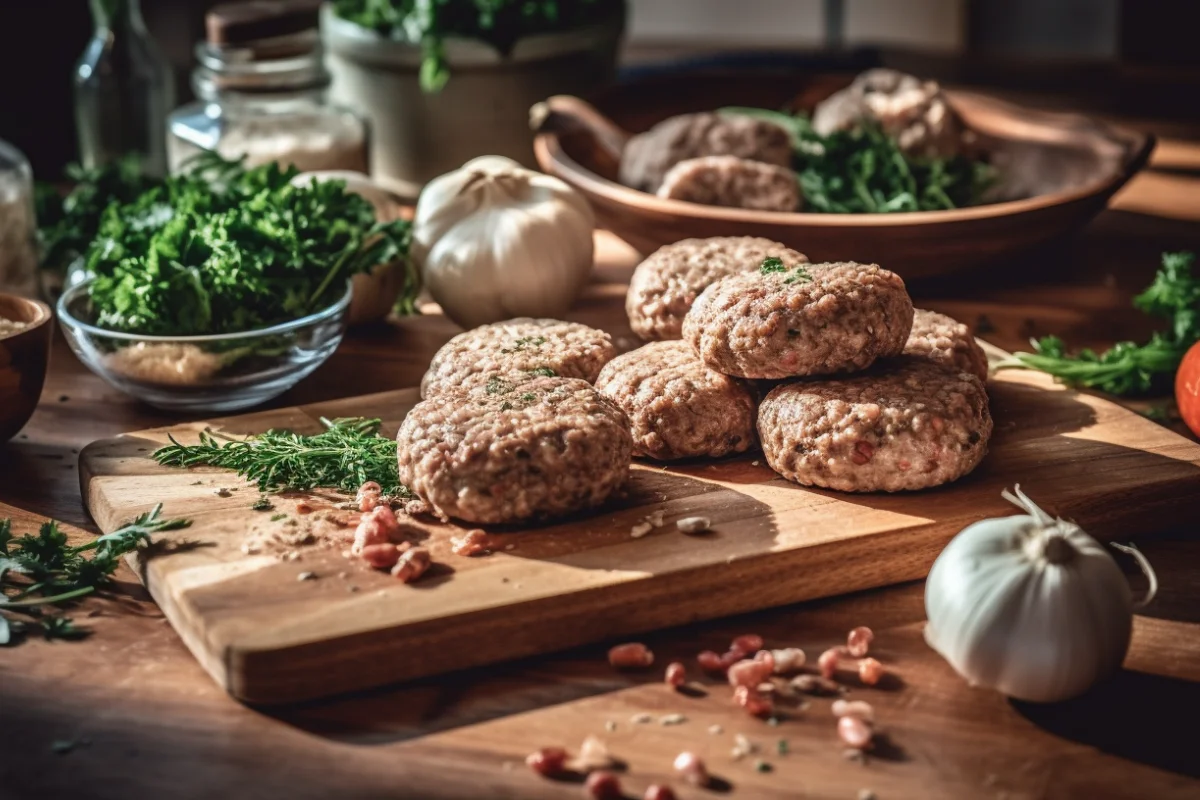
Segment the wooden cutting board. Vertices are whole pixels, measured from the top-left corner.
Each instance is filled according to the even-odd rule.
[[[409,586],[343,558],[341,546],[326,542],[294,547],[295,556],[242,552],[250,531],[325,529],[296,511],[301,500],[326,508],[331,497],[274,497],[278,519],[250,508],[259,493],[226,471],[161,468],[149,456],[170,435],[187,444],[206,426],[232,434],[256,433],[272,427],[316,433],[320,416],[379,416],[390,436],[418,396],[414,389],[133,433],[91,444],[79,457],[83,497],[100,527],[107,532],[162,501],[166,515],[191,517],[191,528],[166,534],[137,567],[145,583],[187,645],[218,683],[238,699],[264,704],[304,700],[716,617],[921,578],[949,538],[973,521],[1017,511],[1000,498],[1001,489],[1017,483],[1050,512],[1075,520],[1097,537],[1127,539],[1200,514],[1200,446],[1106,400],[1061,388],[1043,375],[1002,371],[989,386],[996,426],[990,454],[971,476],[938,490],[898,495],[856,495],[800,488],[777,477],[756,454],[712,463],[635,466],[627,494],[595,515],[523,530],[498,532],[496,553],[469,559],[449,553],[449,539],[463,529],[454,525],[427,525],[436,572]],[[673,522],[693,514],[712,518],[714,531],[702,536],[683,536]],[[635,540],[630,528],[659,510],[666,524]]]

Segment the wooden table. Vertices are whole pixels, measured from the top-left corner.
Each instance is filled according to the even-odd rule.
[[[1126,669],[1115,680],[1079,701],[1043,709],[967,687],[922,641],[923,607],[920,582],[646,636],[661,663],[724,647],[734,634],[757,631],[775,646],[798,644],[814,655],[860,623],[875,628],[877,653],[900,677],[898,688],[853,692],[875,704],[888,744],[863,765],[843,759],[826,698],[773,727],[739,713],[720,686],[700,698],[672,694],[658,673],[614,674],[599,646],[298,707],[254,709],[233,702],[213,685],[126,569],[111,596],[87,601],[78,613],[95,633],[82,643],[32,641],[0,652],[0,798],[323,798],[333,796],[408,798],[554,798],[582,796],[580,786],[538,778],[520,763],[528,752],[550,744],[576,749],[587,734],[597,734],[628,767],[626,790],[637,797],[651,781],[670,780],[670,762],[681,749],[697,750],[725,783],[716,792],[681,788],[680,797],[856,798],[869,789],[880,798],[1177,798],[1200,796],[1200,763],[1193,729],[1200,707],[1200,551],[1192,520],[1179,520],[1180,528],[1142,543],[1163,582],[1158,599],[1137,618]],[[920,304],[953,314],[1003,348],[1021,348],[1030,335],[1054,332],[1075,343],[1100,346],[1150,329],[1128,298],[1148,281],[1162,249],[1200,248],[1200,145],[1169,138],[1148,173],[1137,179],[1081,237],[989,274],[911,287]],[[0,517],[12,515],[22,531],[49,515],[71,524],[74,537],[87,538],[91,526],[79,498],[75,460],[80,447],[95,438],[175,420],[113,391],[77,363],[59,337],[41,406],[26,430],[0,453]],[[457,329],[432,314],[353,334],[323,369],[275,403],[288,405],[414,385],[435,348]],[[572,317],[621,332],[623,288],[636,254],[602,234],[596,279]],[[736,762],[728,755],[737,731],[761,745],[762,753]],[[688,717],[681,725],[662,727],[656,718],[675,711]],[[631,715],[654,714],[652,724],[634,724]],[[771,771],[755,770],[758,757]]]

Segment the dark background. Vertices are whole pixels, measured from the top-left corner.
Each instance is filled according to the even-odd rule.
[[[1200,109],[1200,0],[976,0],[968,3],[967,46],[963,54],[923,59],[907,54],[869,53],[866,57],[945,79],[1029,89],[1068,90],[1094,106],[1159,117],[1198,118]],[[39,178],[59,178],[65,163],[77,157],[70,86],[73,67],[93,29],[87,0],[0,0],[0,136],[26,152]],[[143,0],[142,7],[150,30],[175,68],[180,103],[192,96],[188,83],[194,43],[203,36],[203,14],[216,0]],[[681,13],[686,13],[688,0],[679,0]]]

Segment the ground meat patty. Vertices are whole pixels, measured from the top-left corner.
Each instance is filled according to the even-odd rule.
[[[926,81],[895,70],[880,68],[866,71],[857,77],[851,85],[831,96],[817,106],[812,117],[813,130],[826,137],[836,131],[853,129],[866,122],[878,124],[905,152],[918,157],[951,157],[959,151],[963,138],[963,126],[936,81]]]
[[[565,378],[536,378],[508,391],[491,391],[487,388],[439,393],[417,404],[406,417],[397,434],[399,479],[439,514],[477,523],[508,523],[556,517],[600,505],[626,478],[631,460],[632,440],[625,414],[584,380]]]
[[[749,450],[755,440],[755,399],[752,388],[744,382],[713,371],[704,366],[686,343],[680,341],[651,342],[636,350],[617,357],[602,369],[595,387],[620,407],[629,418],[636,455],[665,460],[703,456],[720,457]]]
[[[758,271],[727,277],[713,283],[698,298],[684,319],[683,335],[710,368],[737,377],[767,379],[851,372],[868,368],[877,358],[898,355],[903,350],[912,325],[913,308],[901,277],[874,264],[834,263],[809,265],[788,269],[776,264],[777,272],[762,266]]]
[[[687,239],[660,248],[641,263],[633,274],[627,294],[626,309],[632,331],[644,340],[680,339],[683,319],[698,295],[709,285],[722,277],[757,270],[766,257],[778,257],[788,266],[809,261],[806,256],[774,241],[755,237],[715,237],[700,239]]]
[[[791,382],[774,388],[761,403],[757,427],[767,463],[783,477],[800,484],[853,492],[918,490],[954,480],[970,472],[984,457],[993,426],[984,385],[973,374],[950,371],[923,358],[905,356],[881,363],[869,372],[842,379]]]
[[[958,371],[970,372],[984,382],[988,380],[988,364],[987,357],[970,332],[967,326],[946,315],[923,309],[915,309],[912,329],[903,354],[923,357]]]
[[[634,136],[625,144],[619,168],[619,181],[626,185],[646,192],[655,192],[672,166],[683,160],[712,155],[729,155],[787,167],[793,157],[790,137],[782,127],[766,121],[744,116],[709,113],[697,113],[672,117],[656,125],[647,132]]]
[[[800,190],[796,173],[789,168],[731,156],[708,156],[680,161],[668,171],[657,193],[660,197],[710,205],[769,211],[790,212],[798,210],[801,204]]]
[[[454,337],[435,354],[421,384],[422,398],[445,390],[466,389],[485,384],[492,376],[514,376],[520,373],[553,375],[594,381],[602,366],[616,355],[616,349],[608,333],[581,324],[549,319],[519,318],[472,329]]]

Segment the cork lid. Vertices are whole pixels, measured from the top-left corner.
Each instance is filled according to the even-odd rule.
[[[213,7],[206,15],[206,38],[210,45],[221,47],[244,45],[253,42],[291,36],[316,29],[319,23],[319,11],[322,0],[243,0],[239,2],[223,3]]]

